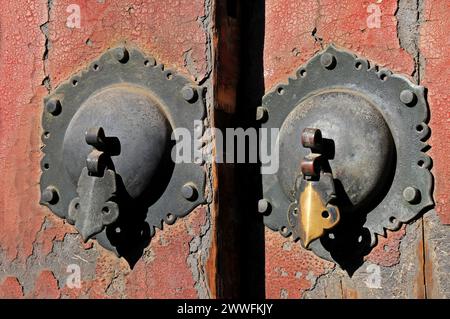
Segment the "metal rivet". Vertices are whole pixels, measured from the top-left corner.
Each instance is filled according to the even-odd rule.
[[[401,102],[409,106],[410,106],[414,105],[416,101],[416,97],[415,93],[410,90],[403,90],[400,94],[400,98]]]
[[[336,64],[336,60],[334,56],[332,54],[328,53],[325,53],[321,55],[320,60],[321,63],[325,68],[330,69],[334,68],[334,67]]]
[[[190,86],[186,86],[181,90],[181,94],[184,99],[189,102],[191,102],[191,103],[196,101],[198,95],[196,89]]]
[[[48,202],[46,203],[54,204],[58,202],[59,198],[58,192],[56,188],[53,186],[49,186],[42,192],[42,196],[41,197],[43,202]]]
[[[172,224],[175,222],[175,217],[174,215],[169,213],[168,215],[167,213],[166,220],[165,218],[167,224],[171,225]]]
[[[266,214],[270,213],[271,209],[271,205],[269,201],[266,199],[260,199],[258,202],[258,212],[262,214]]]
[[[404,189],[403,194],[404,199],[411,204],[416,203],[420,200],[421,195],[420,190],[417,189],[417,188],[409,186]]]
[[[183,197],[188,200],[193,200],[196,198],[197,194],[197,191],[196,186],[190,183],[185,183],[187,184],[183,185],[181,192]]]
[[[268,117],[268,113],[267,108],[259,106],[261,107],[257,107],[256,112],[256,120],[259,121],[263,122],[267,121]]]
[[[118,48],[117,47],[114,51],[114,55],[119,62],[123,63],[127,62],[129,58],[129,54],[126,48],[122,47]]]
[[[58,115],[61,111],[61,101],[55,98],[52,98],[48,100],[46,104],[46,111],[53,115]]]

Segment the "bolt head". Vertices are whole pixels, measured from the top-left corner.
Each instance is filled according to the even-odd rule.
[[[415,93],[410,90],[403,90],[400,94],[400,98],[401,102],[409,106],[411,106],[415,104],[417,98],[415,94]]]
[[[260,199],[258,202],[258,212],[262,214],[266,214],[270,213],[271,209],[271,205],[269,201],[266,199]]]
[[[121,47],[114,49],[114,55],[119,62],[123,63],[127,62],[129,58],[129,54],[126,48],[122,47]]]
[[[52,98],[48,100],[45,107],[46,107],[46,111],[53,115],[57,115],[61,112],[62,108],[61,109],[61,104],[60,100],[55,98]]]
[[[172,225],[175,221],[176,219],[174,215],[172,214],[168,214],[165,219],[165,220],[167,224]]]
[[[264,107],[258,107],[256,110],[256,120],[259,121],[263,122],[267,121],[268,117],[268,112],[266,108]]]
[[[181,192],[183,197],[188,200],[195,200],[195,199],[197,196],[197,189],[194,184],[186,183],[187,184],[183,185]]]
[[[336,64],[336,58],[331,54],[327,52],[323,54],[322,54],[320,58],[320,61],[323,66],[328,69],[333,69]]]
[[[196,101],[198,95],[196,89],[190,86],[185,86],[181,91],[182,98],[189,102],[191,102],[191,103]]]
[[[42,193],[41,197],[43,202],[45,202],[51,204],[55,204],[58,202],[59,198],[58,193],[55,187],[51,186],[48,186]]]
[[[418,203],[420,199],[421,195],[420,190],[417,189],[417,188],[409,186],[410,187],[406,187],[403,192],[403,196],[406,201],[412,204]]]

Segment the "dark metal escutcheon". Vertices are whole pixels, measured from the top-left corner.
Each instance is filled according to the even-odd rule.
[[[58,216],[69,219],[82,234],[84,239],[95,238],[105,247],[134,262],[155,232],[155,228],[162,229],[164,221],[169,224],[186,215],[204,201],[205,170],[199,163],[175,163],[170,156],[174,142],[171,138],[172,132],[178,128],[187,129],[193,137],[198,135],[194,129],[194,122],[203,120],[205,113],[203,89],[184,76],[167,69],[153,58],[144,54],[137,48],[120,46],[105,52],[89,66],[62,84],[46,98],[42,122],[43,130],[43,151],[41,183],[41,203],[47,206]],[[191,188],[192,196],[186,197],[186,184]]]
[[[305,189],[305,173],[318,178],[317,161],[320,161],[321,176],[329,176],[335,189],[336,205],[340,208],[341,219],[336,227],[325,232],[323,236],[310,243],[310,248],[319,256],[339,263],[344,267],[352,267],[363,259],[355,261],[355,256],[364,256],[376,243],[378,235],[385,235],[385,229],[395,230],[434,204],[431,193],[433,179],[429,170],[431,161],[425,152],[430,131],[427,125],[428,110],[423,87],[415,85],[403,76],[396,75],[348,52],[330,45],[327,49],[313,57],[307,64],[298,69],[295,77],[289,78],[288,82],[279,84],[264,96],[262,105],[256,113],[265,113],[262,128],[281,130],[275,140],[268,134],[267,144],[279,147],[279,171],[272,174],[263,174],[263,202],[270,204],[270,213],[265,213],[264,222],[270,229],[281,232],[283,236],[291,235],[295,241],[299,239],[298,219],[299,193]],[[302,131],[311,130],[303,139],[304,148],[300,144]],[[321,130],[321,136],[314,136],[313,131]],[[314,140],[320,141],[316,146]]]

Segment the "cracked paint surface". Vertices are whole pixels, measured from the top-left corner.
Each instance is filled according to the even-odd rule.
[[[429,88],[428,98],[432,115],[430,125],[433,133],[431,154],[434,158],[435,166],[433,170],[436,182],[435,194],[437,201],[437,210],[442,222],[448,223],[450,214],[448,205],[449,179],[447,164],[449,160],[448,151],[449,119],[447,86],[450,76],[448,69],[449,59],[449,22],[445,15],[450,8],[448,1],[399,1],[394,0],[372,1],[364,0],[360,1],[308,0],[300,2],[293,0],[284,1],[268,0],[266,6],[264,57],[264,75],[266,92],[280,82],[286,82],[289,76],[293,76],[298,68],[330,43],[349,49],[377,64],[407,76]],[[422,219],[395,232],[387,232],[387,238],[380,237],[378,245],[365,257],[365,262],[351,278],[337,266],[331,267],[328,263],[303,250],[299,244],[292,244],[277,233],[266,230],[266,295],[275,298],[313,298],[320,297],[340,298],[375,297],[400,298],[427,297],[424,265],[433,264],[434,260],[427,261],[423,249],[423,226]],[[366,268],[370,265],[378,265],[383,281],[389,276],[391,284],[371,289],[365,280],[370,276]],[[376,5],[381,11],[380,28],[370,28],[367,22],[369,5]],[[303,272],[296,277],[299,268],[309,269],[311,281],[306,279]],[[416,232],[408,240],[404,237],[409,229]],[[447,258],[439,263],[441,269],[450,264]],[[433,277],[442,282],[440,273],[433,273]],[[282,250],[286,245],[294,245],[296,249]],[[444,295],[447,288],[441,285]],[[401,245],[408,241],[410,245]],[[429,229],[431,233],[438,230]]]
[[[209,207],[200,207],[187,217],[179,220],[172,226],[164,225],[164,232],[159,231],[135,267],[131,269],[126,261],[105,250],[92,240],[84,244],[72,226],[55,216],[47,209],[39,205],[39,194],[42,100],[45,95],[108,48],[120,43],[132,43],[168,66],[187,75],[199,83],[208,84],[211,67],[208,29],[211,12],[203,0],[133,1],[77,1],[81,15],[80,28],[68,28],[66,24],[68,15],[67,8],[74,1],[60,0],[19,0],[2,4],[0,15],[0,112],[0,165],[1,169],[0,186],[3,191],[0,200],[0,297],[53,298],[124,298],[128,297],[149,298],[194,298],[210,296],[204,275],[205,260],[198,256],[208,256]],[[66,282],[69,274],[66,267],[73,263],[81,267],[81,288],[70,288]]]
[[[48,39],[51,47],[48,58],[51,62],[48,69],[51,76],[52,85],[56,85],[68,77],[76,70],[83,68],[86,62],[94,59],[107,49],[118,43],[127,42],[136,44],[158,60],[166,62],[168,68],[172,67],[189,75],[198,82],[203,82],[208,73],[207,50],[207,35],[202,29],[202,23],[205,18],[204,1],[174,0],[161,1],[157,0],[108,1],[104,2],[85,0],[78,1],[81,14],[80,29],[66,27],[67,17],[66,8],[74,2],[70,0],[52,0],[53,5],[50,10],[50,21],[48,29]]]
[[[321,259],[311,252],[304,249],[297,243],[292,242],[292,240],[284,238],[278,234],[273,235],[271,230],[266,229],[266,297],[275,299],[280,298],[284,299],[291,298],[300,298],[308,290],[313,289],[319,277],[334,269],[334,264]]]
[[[287,80],[288,76],[293,75],[295,70],[328,44],[333,43],[353,51],[380,65],[401,73],[412,74],[414,67],[413,61],[407,52],[401,48],[396,34],[397,24],[395,14],[397,7],[397,2],[393,0],[383,1],[378,4],[381,11],[381,28],[369,28],[367,22],[368,16],[367,7],[374,2],[366,0],[358,1],[346,0],[342,1],[330,0],[308,0],[299,2],[292,0],[287,1],[267,0],[266,5],[266,19],[264,57],[264,66],[265,86],[267,91],[278,82]]]
[[[420,38],[419,47],[425,65],[421,84],[428,88],[428,101],[432,110],[430,122],[430,126],[432,130],[432,135],[430,141],[431,148],[430,153],[433,158],[433,167],[432,171],[435,177],[435,190],[436,210],[442,222],[446,224],[450,224],[450,201],[449,197],[450,189],[450,171],[447,166],[450,161],[450,156],[448,151],[450,147],[450,116],[450,93],[448,89],[450,80],[450,37],[449,38],[450,22],[447,15],[450,10],[450,2],[443,0],[438,0],[434,1],[425,1],[423,11],[423,22],[420,28]]]
[[[133,270],[127,263],[93,242],[83,243],[72,227],[39,205],[40,119],[42,111],[42,99],[48,92],[110,47],[123,42],[133,43],[173,68],[208,86],[211,69],[209,29],[211,1],[168,0],[100,1],[78,0],[81,11],[81,29],[71,29],[66,26],[68,0],[19,0],[3,3],[0,13],[0,161],[0,186],[3,191],[0,200],[0,298],[100,298],[117,297],[158,298],[169,297],[192,298],[209,296],[204,267],[210,229],[209,208],[203,207],[157,234]],[[448,276],[450,263],[447,246],[450,239],[440,222],[450,223],[448,194],[450,190],[448,164],[449,133],[448,88],[450,54],[448,33],[450,22],[446,15],[450,8],[448,0],[420,0],[422,11],[418,37],[411,40],[414,45],[410,46],[400,31],[410,24],[405,19],[397,1],[275,0],[267,0],[264,57],[265,90],[286,79],[293,71],[330,42],[357,52],[380,65],[411,76],[429,89],[428,98],[432,114],[430,122],[433,133],[430,152],[434,160],[436,214],[426,216],[397,232],[388,234],[371,253],[352,278],[331,263],[322,260],[276,233],[266,230],[266,295],[275,298],[344,298],[367,297],[373,298],[448,297],[450,289]],[[80,289],[71,289],[66,285],[67,265],[75,263],[81,267],[82,284]],[[380,29],[367,27],[367,5],[378,4],[382,13]],[[369,265],[380,266],[381,287],[368,287]]]

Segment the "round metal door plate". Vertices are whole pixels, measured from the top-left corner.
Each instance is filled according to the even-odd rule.
[[[41,161],[42,171],[40,186],[42,194],[41,203],[48,206],[58,217],[68,218],[68,207],[71,200],[77,196],[77,186],[72,175],[74,171],[78,174],[84,164],[74,169],[72,163],[63,163],[78,158],[76,152],[67,151],[66,139],[74,139],[68,129],[76,114],[84,104],[90,111],[84,117],[102,116],[102,109],[107,109],[107,104],[121,97],[113,97],[122,92],[131,92],[129,99],[150,107],[157,104],[172,129],[181,128],[188,130],[193,137],[198,136],[198,128],[194,128],[195,121],[202,121],[205,115],[204,94],[203,89],[184,76],[167,69],[153,58],[132,47],[118,47],[109,50],[91,63],[89,67],[74,75],[67,81],[62,84],[44,100],[44,111],[42,120],[43,132],[42,138],[44,156]],[[127,215],[95,236],[102,246],[115,252],[119,255],[134,254],[130,249],[134,251],[145,248],[157,228],[162,229],[164,223],[173,224],[177,218],[185,216],[197,206],[204,202],[205,171],[201,164],[195,162],[189,163],[172,163],[166,164],[170,171],[166,177],[166,182],[158,194],[151,193],[146,207],[128,207]],[[104,95],[101,99],[102,107],[92,108],[90,98],[100,94]],[[149,160],[148,152],[142,154],[143,158],[132,159],[143,169],[144,162]],[[140,117],[135,125],[144,125],[145,119]],[[125,119],[116,124],[116,128],[121,123],[130,123],[130,119]],[[170,157],[162,159],[158,151],[158,160],[172,161]],[[185,196],[187,187],[192,192],[192,196]],[[154,112],[145,116],[150,117],[160,116]],[[141,111],[136,110],[136,116],[143,116]],[[115,112],[114,106],[108,114]],[[150,129],[154,131],[160,126],[156,126]],[[114,129],[114,122],[109,126]],[[136,142],[131,148],[136,149]],[[144,137],[140,142],[145,143]],[[120,163],[126,168],[127,164]]]
[[[310,125],[323,131],[324,137],[335,138],[336,156],[330,162],[335,182],[341,183],[349,196],[348,202],[354,201],[354,212],[348,209],[340,224],[323,238],[314,241],[310,246],[318,256],[335,262],[343,250],[363,250],[376,244],[377,234],[385,236],[385,230],[397,230],[401,225],[415,218],[420,213],[433,205],[432,194],[432,176],[430,172],[431,160],[425,153],[428,147],[426,141],[429,137],[428,110],[423,87],[415,85],[406,78],[375,66],[371,66],[368,61],[331,45],[327,49],[316,55],[305,65],[298,69],[295,77],[289,78],[287,83],[281,83],[264,96],[257,114],[263,114],[261,127],[269,129],[281,129],[274,144],[280,149],[280,167],[276,174],[262,174],[264,203],[268,206],[264,219],[266,226],[286,237],[292,236],[295,241],[299,239],[292,212],[297,200],[294,196],[296,178],[300,175],[299,168],[300,162],[307,151],[300,145],[300,133]],[[356,156],[360,167],[347,165]],[[271,146],[271,133],[266,142]],[[370,198],[370,204],[364,202],[364,198]],[[357,150],[352,152],[348,145]]]

